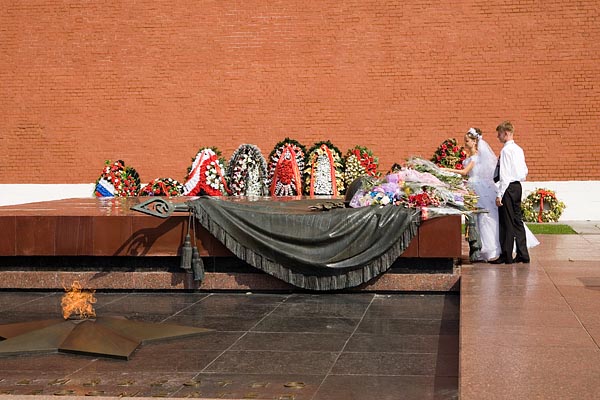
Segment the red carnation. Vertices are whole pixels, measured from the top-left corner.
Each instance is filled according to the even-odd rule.
[[[279,176],[281,183],[287,185],[291,183],[293,178],[292,164],[291,160],[283,160],[280,167]]]

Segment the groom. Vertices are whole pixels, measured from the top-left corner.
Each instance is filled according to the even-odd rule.
[[[528,172],[523,149],[514,142],[514,128],[511,122],[505,120],[496,128],[498,140],[504,144],[499,157],[494,179],[497,184],[496,203],[499,214],[499,235],[501,251],[499,258],[489,263],[496,264],[510,264],[519,262],[529,263],[530,259],[527,247],[525,228],[522,220],[521,203],[522,192],[521,181],[525,180]],[[513,260],[512,254],[515,242],[517,254]]]

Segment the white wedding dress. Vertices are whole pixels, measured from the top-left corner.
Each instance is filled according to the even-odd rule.
[[[481,243],[480,257],[487,262],[500,256],[501,252],[499,240],[499,222],[498,209],[495,203],[496,195],[496,185],[493,181],[493,175],[497,160],[495,155],[487,143],[481,138],[478,145],[479,153],[468,158],[464,162],[465,167],[471,162],[475,163],[469,174],[468,183],[478,196],[478,201],[477,206],[488,211],[487,213],[481,213],[477,214],[477,219]],[[526,224],[524,224],[526,234],[527,248],[538,246],[539,242],[529,229]]]

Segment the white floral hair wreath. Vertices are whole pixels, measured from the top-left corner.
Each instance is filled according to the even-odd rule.
[[[482,138],[482,135],[478,133],[475,129],[471,127],[467,132],[469,134],[473,137],[477,138],[478,140]]]

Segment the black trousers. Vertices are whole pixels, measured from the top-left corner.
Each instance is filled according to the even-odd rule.
[[[528,260],[529,256],[526,240],[526,235],[522,217],[521,204],[522,188],[520,182],[511,182],[503,196],[502,201],[503,205],[498,208],[499,216],[499,237],[502,254],[499,256],[507,262],[511,262],[513,258],[512,256],[515,243],[517,256]]]

